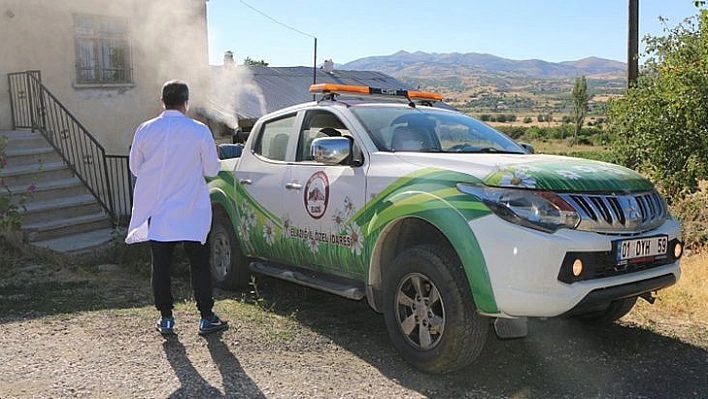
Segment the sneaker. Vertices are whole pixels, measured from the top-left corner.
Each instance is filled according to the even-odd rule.
[[[156,328],[161,334],[166,335],[170,335],[174,334],[173,328],[175,323],[173,315],[166,317],[161,317],[156,324]]]
[[[203,336],[215,332],[225,330],[228,328],[228,321],[223,321],[215,314],[213,312],[211,318],[201,318],[200,320],[198,334]]]

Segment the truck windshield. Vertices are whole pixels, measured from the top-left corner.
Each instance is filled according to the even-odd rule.
[[[501,153],[524,154],[525,150],[509,137],[478,120],[457,112],[431,108],[361,104],[350,109],[364,126],[379,150],[393,152],[429,152],[452,153]]]

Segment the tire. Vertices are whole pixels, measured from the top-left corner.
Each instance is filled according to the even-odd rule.
[[[593,326],[605,326],[610,324],[619,319],[628,313],[629,313],[636,303],[638,297],[632,297],[618,300],[613,302],[605,310],[574,316],[577,320],[586,325]]]
[[[237,242],[233,228],[230,219],[226,213],[216,209],[213,214],[211,231],[208,237],[209,255],[211,274],[214,285],[220,288],[231,290],[241,289],[246,287],[250,277],[250,273],[247,260],[243,255]]]
[[[425,245],[409,248],[397,256],[385,276],[384,287],[384,316],[389,337],[403,358],[421,371],[432,373],[445,373],[457,370],[472,363],[482,352],[490,326],[489,320],[477,313],[469,285],[459,260],[451,250],[435,245]]]

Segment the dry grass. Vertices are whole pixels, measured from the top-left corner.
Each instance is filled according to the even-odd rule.
[[[702,253],[684,258],[681,263],[682,269],[682,275],[677,284],[657,293],[657,300],[653,306],[641,300],[626,318],[642,324],[667,324],[682,325],[695,324],[702,325],[704,329],[708,324],[708,253]]]
[[[536,152],[538,153],[555,154],[572,152],[575,153],[592,152],[605,151],[606,149],[602,147],[586,145],[578,145],[570,146],[564,142],[557,140],[546,142],[534,142],[533,144]]]

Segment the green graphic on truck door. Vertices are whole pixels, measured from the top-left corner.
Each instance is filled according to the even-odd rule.
[[[358,209],[347,195],[341,201],[327,204],[326,212],[322,214],[317,201],[324,201],[322,184],[316,184],[318,191],[306,191],[305,196],[311,196],[312,209],[308,210],[319,219],[328,218],[330,228],[322,232],[312,225],[295,225],[290,215],[276,215],[263,207],[238,183],[230,195],[236,207],[237,234],[244,250],[248,255],[272,259],[286,259],[294,265],[305,265],[316,270],[324,270],[323,264],[334,266],[339,273],[363,280],[367,277],[369,263],[379,235],[390,222],[402,217],[415,217],[425,220],[438,227],[448,238],[461,256],[476,297],[487,298],[477,305],[486,312],[496,310],[482,253],[468,225],[468,221],[489,214],[488,208],[470,196],[459,191],[456,187],[456,183],[481,183],[477,179],[462,173],[430,168],[418,171],[398,179],[366,204],[362,209]]]

